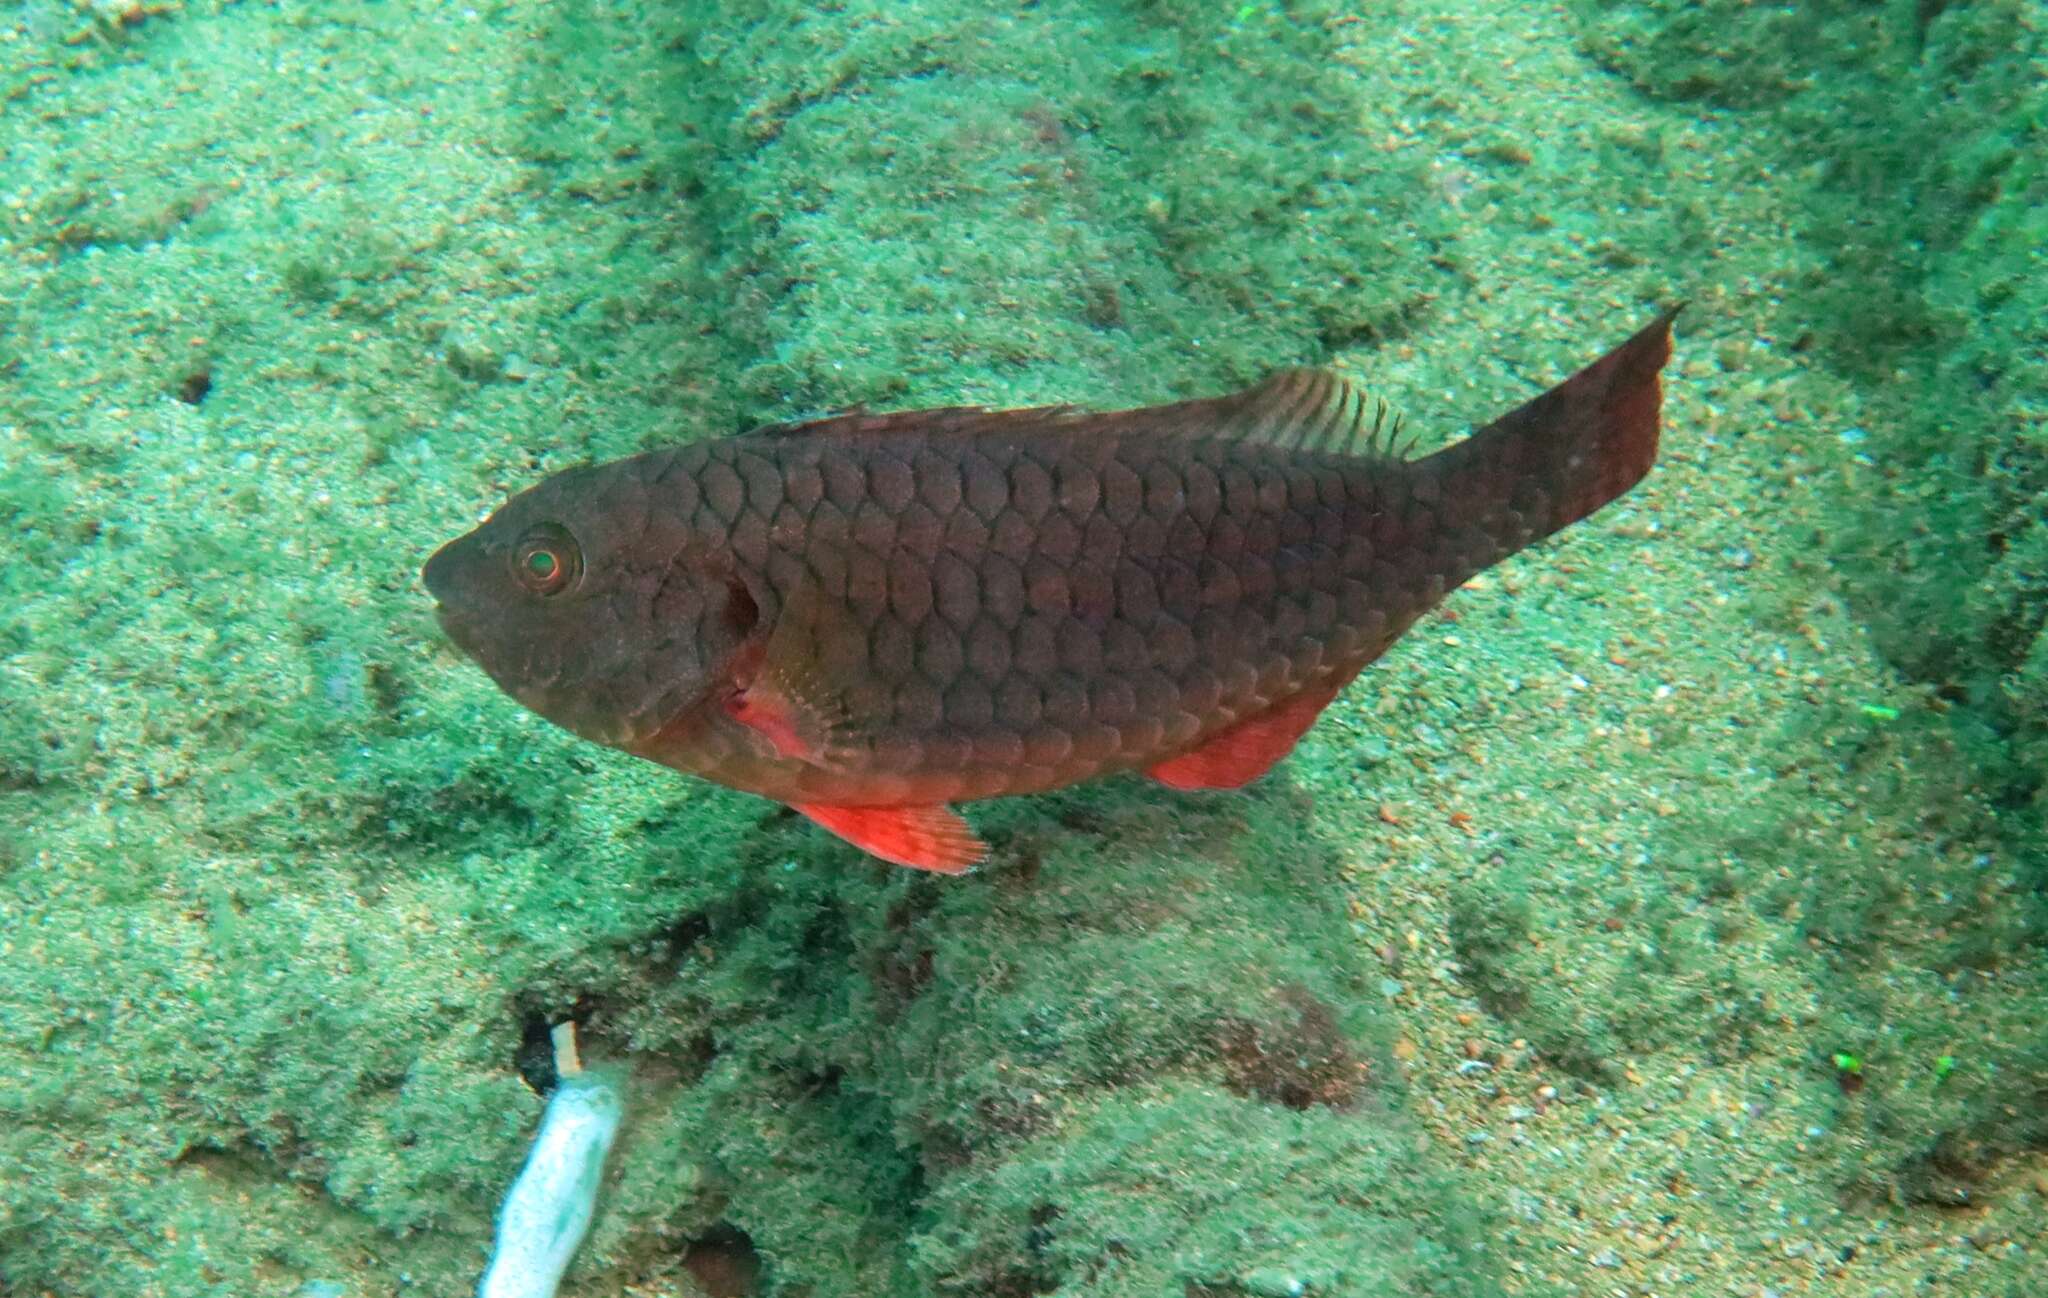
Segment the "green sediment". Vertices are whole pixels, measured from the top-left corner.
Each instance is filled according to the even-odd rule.
[[[1840,511],[1847,526],[1828,548],[1884,652],[1905,671],[1963,706],[1962,732],[2012,831],[2038,855],[2048,751],[2048,453],[2048,284],[2041,253],[2048,240],[2048,40],[2039,7],[2015,0],[1960,4],[1837,2],[1773,8],[1738,4],[1588,3],[1579,6],[1587,48],[1654,96],[1763,108],[1757,116],[1812,160],[1793,175],[1804,218],[1798,232],[1819,256],[1789,307],[1830,362],[1871,394],[1871,426],[1852,430],[1878,471]]]
[[[692,129],[686,164],[702,183],[699,220],[717,284],[728,372],[750,417],[809,413],[854,399],[875,403],[970,399],[1123,401],[1250,380],[1316,346],[1326,350],[1401,332],[1440,276],[1426,258],[1447,231],[1416,163],[1390,166],[1355,128],[1363,88],[1328,76],[1320,8],[1284,22],[1260,11],[1239,22],[1218,6],[1162,4],[1132,14],[1071,4],[1013,13],[920,3],[828,22],[804,4],[763,4],[686,23],[679,37],[693,57],[673,82]]]
[[[1948,723],[1916,727],[1944,752],[1924,800],[1945,831],[1971,835],[1974,819],[2001,842],[1996,856],[1892,861],[1852,850],[1813,858],[1807,937],[1828,955],[1835,1037],[1925,1042],[1942,1038],[1948,1014],[1929,998],[1903,1008],[1881,993],[1894,944],[1927,945],[1923,958],[1961,996],[2000,979],[2048,992],[2039,972],[2048,942],[2048,253],[2048,33],[2040,7],[2017,0],[1976,3],[1825,3],[1783,7],[1588,0],[1577,7],[1586,48],[1655,97],[1745,107],[1809,161],[1791,174],[1802,217],[1798,232],[1817,258],[1784,307],[1785,331],[1806,329],[1828,362],[1869,394],[1864,422],[1842,431],[1868,470],[1837,500],[1823,549],[1881,652],[1936,700]],[[2048,1145],[2048,1028],[2037,1011],[1999,1026],[1974,1086],[1935,1085],[1917,1058],[1915,1083],[1866,1106],[1867,1141],[1856,1181],[1866,1193],[1889,1193],[1888,1172],[1903,1168],[1905,1192],[1956,1203],[1998,1158]],[[1810,728],[1861,769],[1881,766],[1894,745],[1853,718]],[[1802,813],[1782,801],[1745,814],[1788,828]]]
[[[598,1223],[576,1271],[586,1292],[1228,1296],[1571,1291],[1613,1277],[1592,1234],[1657,1211],[1791,1267],[1746,1178],[1861,1247],[1898,1285],[1954,1235],[1927,1204],[2026,1202],[2009,1177],[2043,1138],[2039,883],[2029,832],[2028,531],[1989,559],[1938,542],[2022,507],[2021,472],[1923,472],[1941,424],[1893,403],[1883,366],[1975,392],[1944,407],[1978,463],[2015,464],[1997,420],[2027,407],[2026,158],[2000,166],[1980,217],[1943,216],[1932,269],[1840,253],[1930,322],[1865,345],[1835,269],[1727,232],[1798,214],[1815,249],[1888,248],[1893,234],[1829,232],[1854,175],[1815,175],[1781,196],[1766,149],[1629,102],[1563,51],[1563,28],[1430,6],[1360,21],[1332,6],[734,7],[561,5],[203,9],[93,27],[61,5],[21,10],[0,66],[0,502],[15,548],[0,583],[0,1287],[25,1292],[284,1293],[311,1279],[456,1293],[472,1283],[539,1108],[522,1040],[564,1016],[634,1080]],[[516,708],[439,640],[414,575],[423,556],[508,491],[569,462],[857,403],[1140,401],[1215,390],[1277,364],[1344,356],[1440,435],[1526,395],[1683,292],[1698,300],[1672,381],[1673,454],[1647,491],[1420,632],[1253,793],[1190,801],[1127,781],[970,811],[998,851],[985,873],[955,882],[879,868],[774,808],[577,743]],[[1676,74],[1731,31],[1646,6],[1585,10],[1581,37],[1658,95],[1707,95],[1789,150],[1850,110],[1757,18],[1756,67]],[[1852,589],[1909,683],[1890,677],[1799,551],[1880,552],[1904,494],[1930,503],[1910,598],[1962,601],[1939,671],[1897,649],[1873,566]],[[2018,74],[1990,49],[2012,9],[1959,5],[1924,29],[1926,59],[1974,57],[1986,92]],[[1795,399],[1860,422],[1895,473],[1880,478],[1775,409]],[[1996,1293],[2028,1260],[1984,1248],[1959,1292]],[[1651,1153],[1583,1154],[1615,1123],[1664,1133]],[[1699,1190],[1640,1208],[1622,1196],[1646,1167]],[[1988,311],[1992,333],[1955,332],[1957,302]],[[1979,127],[2031,111],[1999,90]],[[1755,1110],[1709,1109],[1702,1076]],[[1750,336],[1775,297],[1783,344]]]
[[[439,68],[398,62],[381,13],[193,17],[26,108],[64,192],[22,176],[7,493],[29,542],[9,613],[8,1118],[0,1247],[9,1284],[175,1293],[400,1270],[438,1292],[462,1287],[538,1103],[511,1067],[523,1029],[574,1014],[592,1052],[634,1063],[633,1115],[586,1267],[676,1270],[662,1237],[745,1237],[778,1293],[1026,1292],[1096,1276],[1094,1292],[1247,1291],[1296,1271],[1323,1292],[1490,1289],[1478,1219],[1404,1118],[1329,848],[1299,834],[1283,791],[1175,817],[1124,787],[985,815],[1012,868],[969,890],[872,866],[783,813],[587,750],[519,713],[438,644],[411,574],[436,537],[545,464],[862,400],[1148,396],[1231,381],[1298,353],[1303,318],[1348,339],[1396,327],[1428,272],[1376,216],[1329,201],[1366,178],[1368,157],[1314,98],[1314,28],[1166,11],[1102,34],[933,9],[828,23],[774,6],[703,29],[587,8],[536,13],[533,44],[466,24],[490,77],[452,50]],[[430,82],[436,111],[498,114],[476,151],[394,201],[386,190],[419,128],[394,112],[281,182],[292,161],[191,148],[138,175],[93,119],[120,113],[143,74],[257,88],[257,62],[283,47],[284,69],[377,93]],[[176,131],[196,146],[233,114],[289,112],[281,102],[189,105]],[[1223,235],[1206,178],[1235,164],[1254,209]],[[297,1231],[245,1219],[228,1205],[249,1188],[299,1206]],[[1207,89],[1175,72],[1187,43],[1226,54]],[[1158,1184],[1113,1187],[1090,1170],[1121,1149]],[[1043,89],[1064,59],[1084,59],[1086,95],[1055,102]],[[1317,1205],[1321,1237],[1265,1220],[1293,1203]],[[1116,165],[1171,132],[1139,185]],[[1254,105],[1264,125],[1248,133],[1214,104]],[[1313,237],[1258,255],[1305,212]],[[551,239],[522,244],[502,231],[544,218]],[[89,1132],[84,1164],[61,1153],[61,1132]],[[1167,895],[1149,880],[1186,859]]]

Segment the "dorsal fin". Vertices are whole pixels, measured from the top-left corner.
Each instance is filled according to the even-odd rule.
[[[1256,386],[1215,401],[1217,422],[1213,435],[1331,453],[1393,457],[1401,420],[1392,407],[1328,370],[1308,368],[1281,369]]]
[[[1091,417],[1089,413],[1071,404],[996,410],[973,406],[955,406],[882,413],[871,412],[861,408],[814,420],[754,427],[739,436],[781,437],[801,434],[828,437],[848,437],[919,432],[930,435],[951,434],[971,436],[997,434]]]
[[[816,420],[758,427],[741,436],[780,437],[798,435],[845,437],[916,433],[932,436],[1000,436],[1054,429],[1067,433],[1142,434],[1242,440],[1292,449],[1383,458],[1400,458],[1394,443],[1402,421],[1392,407],[1328,370],[1290,367],[1279,371],[1257,385],[1228,395],[1110,412],[1097,412],[1069,405],[993,410],[981,407],[959,406],[885,413],[857,410]]]

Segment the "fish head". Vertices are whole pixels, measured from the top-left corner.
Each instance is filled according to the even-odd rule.
[[[508,501],[476,529],[440,548],[421,573],[445,633],[505,691],[529,709],[587,739],[617,747],[630,747],[731,692],[734,664],[753,638],[761,613],[753,591],[739,575],[722,540],[694,534],[688,524],[649,508],[642,476],[626,461],[558,473]]]

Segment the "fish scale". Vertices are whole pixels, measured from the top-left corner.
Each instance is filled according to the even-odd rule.
[[[1214,438],[1174,448],[1187,462],[1166,459],[1157,440],[1075,430],[942,456],[928,434],[778,436],[759,449],[701,442],[674,467],[705,486],[692,528],[710,547],[730,546],[744,581],[767,588],[780,608],[807,582],[833,603],[841,635],[822,648],[825,676],[847,683],[849,709],[864,718],[852,745],[882,771],[916,778],[937,801],[1050,787],[1146,762],[1167,738],[1184,745],[1333,672],[1352,672],[1421,609],[1413,568],[1427,556],[1330,542],[1361,530],[1414,467]],[[789,801],[841,801],[872,776],[787,760],[775,787]],[[748,746],[736,746],[701,773],[737,777],[754,762]],[[1190,549],[1168,555],[1167,531],[1181,517],[1193,524]],[[948,528],[956,509],[971,510],[981,529]],[[787,506],[796,519],[770,534],[765,522]],[[1189,470],[1218,489],[1189,492]]]
[[[1104,414],[1062,408],[857,414],[708,440],[555,476],[518,497],[431,560],[425,573],[450,635],[519,700],[579,733],[687,772],[783,801],[881,856],[929,868],[958,869],[983,849],[945,803],[1055,788],[1119,770],[1145,770],[1173,788],[1233,787],[1277,760],[1347,682],[1468,576],[1628,490],[1654,459],[1669,315],[1577,375],[1450,448],[1414,461],[1395,455],[1387,411],[1327,371],[1290,371],[1231,396]]]

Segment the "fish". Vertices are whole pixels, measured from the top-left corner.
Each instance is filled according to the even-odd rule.
[[[1229,395],[1103,413],[1067,406],[858,411],[699,440],[547,476],[432,555],[421,574],[445,634],[517,702],[582,738],[785,805],[877,858],[922,870],[958,875],[989,854],[953,803],[1047,791],[1132,770],[1176,791],[1235,789],[1256,780],[1287,754],[1339,692],[1431,609],[1480,571],[1598,510],[1640,482],[1655,462],[1675,308],[1572,376],[1453,444],[1427,455],[1404,454],[1390,408],[1330,369],[1292,368]]]

